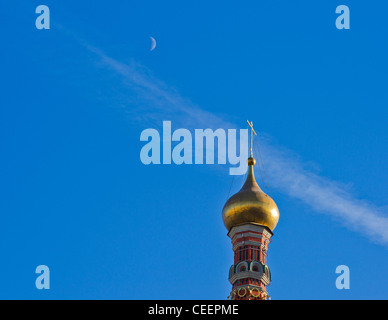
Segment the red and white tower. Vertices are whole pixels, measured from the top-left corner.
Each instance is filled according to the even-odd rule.
[[[266,300],[270,298],[265,288],[270,284],[271,278],[270,268],[267,265],[267,253],[270,241],[279,218],[279,211],[274,201],[266,194],[261,190],[256,181],[254,175],[254,166],[256,162],[252,155],[252,140],[254,131],[251,123],[247,122],[251,127],[251,149],[250,156],[248,160],[248,176],[241,190],[227,200],[222,212],[223,220],[232,243],[234,254],[234,264],[230,267],[229,274],[229,280],[232,285],[232,290],[228,298],[234,300]]]

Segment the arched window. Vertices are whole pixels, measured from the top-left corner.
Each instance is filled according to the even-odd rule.
[[[271,274],[269,269],[268,266],[265,266],[265,273],[270,280],[271,278]]]
[[[248,270],[248,263],[244,261],[240,262],[237,266],[237,272],[243,272]]]
[[[255,261],[253,262],[252,262],[250,266],[250,270],[254,272],[262,272],[262,264],[261,266],[260,262]]]
[[[234,265],[232,265],[229,271],[229,278],[231,278],[235,272],[234,271]]]

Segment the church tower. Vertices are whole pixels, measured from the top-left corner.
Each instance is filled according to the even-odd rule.
[[[232,243],[234,255],[234,264],[230,267],[229,274],[229,280],[232,285],[232,290],[228,299],[237,300],[265,300],[269,299],[266,287],[271,283],[271,275],[269,267],[267,265],[267,253],[270,241],[279,218],[279,212],[277,206],[270,196],[264,193],[256,182],[254,175],[254,167],[256,162],[252,154],[252,133],[256,134],[253,129],[252,123],[247,122],[251,128],[251,141],[250,156],[248,159],[248,173],[246,181],[240,191],[228,199],[222,211],[222,218]]]

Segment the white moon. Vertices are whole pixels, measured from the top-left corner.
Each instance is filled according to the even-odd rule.
[[[150,37],[150,38],[152,42],[150,51],[153,51],[154,50],[156,46],[156,42],[154,38],[152,37]]]

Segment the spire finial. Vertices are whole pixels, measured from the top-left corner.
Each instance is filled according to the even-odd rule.
[[[253,128],[253,124],[252,120],[250,123],[248,120],[246,120],[248,124],[251,129],[251,134],[250,149],[250,158],[253,158],[252,148],[253,138],[253,132],[256,137],[256,133],[254,129]]]

